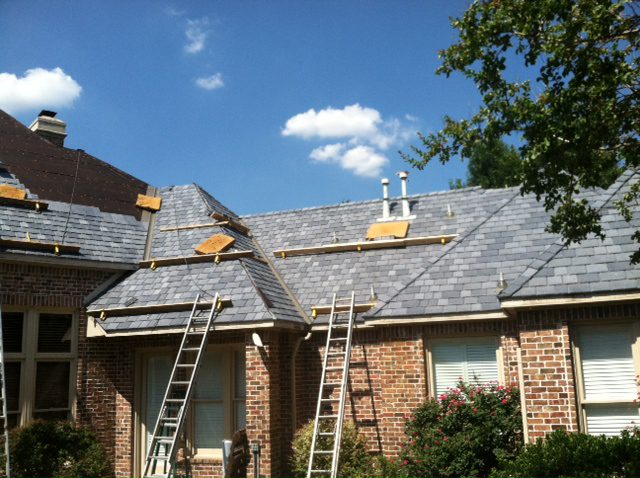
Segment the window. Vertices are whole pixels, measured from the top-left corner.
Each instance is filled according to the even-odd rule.
[[[187,425],[187,435],[194,454],[220,456],[223,439],[230,439],[235,431],[244,427],[246,422],[246,405],[245,357],[244,350],[236,348],[211,346],[206,354],[198,375],[189,409]],[[168,382],[175,357],[167,352],[150,355],[146,358],[145,410],[146,447],[150,442],[151,436]]]
[[[583,427],[587,433],[598,435],[603,434],[609,436],[617,435],[624,429],[640,424],[638,405],[634,402],[638,397],[638,386],[636,382],[637,364],[637,354],[634,350],[637,334],[630,325],[618,325],[616,326],[587,326],[578,328],[576,335],[576,356],[579,396],[581,407]]]
[[[429,342],[429,356],[431,375],[431,389],[433,395],[438,396],[446,392],[448,388],[456,387],[460,379],[470,383],[484,384],[499,380],[498,344],[495,337],[484,338],[445,339],[433,340]]]
[[[24,424],[32,418],[47,419],[67,419],[71,417],[75,374],[75,352],[77,345],[77,320],[75,315],[70,313],[55,313],[33,310],[3,312],[2,320],[3,343],[5,354],[5,368],[7,395],[8,422],[11,427]]]

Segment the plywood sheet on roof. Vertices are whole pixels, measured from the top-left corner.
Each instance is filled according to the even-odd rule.
[[[0,187],[0,197],[8,198],[13,199],[24,200],[26,197],[26,191],[10,185],[2,184]]]
[[[384,237],[404,238],[407,236],[409,227],[409,222],[405,221],[398,221],[394,222],[375,223],[368,228],[366,239],[369,240],[373,240]]]
[[[197,254],[214,254],[222,252],[226,250],[232,246],[235,242],[235,238],[222,234],[215,234],[206,240],[194,249]]]
[[[155,212],[161,209],[162,198],[158,197],[154,197],[141,194],[138,194],[136,206],[147,210]]]

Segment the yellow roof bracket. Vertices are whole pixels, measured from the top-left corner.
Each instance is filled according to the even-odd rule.
[[[219,265],[221,261],[219,253],[217,253],[215,254],[215,258],[214,262],[217,266],[218,263]]]
[[[99,320],[105,321],[107,319],[107,315],[105,310],[103,309],[100,313],[99,318],[101,319]]]
[[[29,232],[27,230],[26,236],[26,240],[29,242],[31,242],[31,237]]]
[[[59,256],[60,254],[60,246],[58,242],[56,242],[54,246],[54,252],[56,256]]]
[[[157,269],[157,265],[155,260],[154,258],[151,262],[150,266],[149,266],[152,271],[155,271]]]
[[[35,211],[39,213],[42,212],[42,207],[40,203],[41,202],[36,202],[35,205]]]
[[[282,251],[281,253],[281,257],[282,259],[286,259],[287,255],[286,256],[286,252]]]
[[[311,315],[314,320],[317,316],[318,315],[317,310],[318,309],[314,308],[313,307]]]

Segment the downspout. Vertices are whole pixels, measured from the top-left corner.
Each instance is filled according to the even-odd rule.
[[[518,375],[518,379],[520,391],[520,402],[522,419],[523,433],[523,440],[525,444],[529,444],[529,437],[527,415],[524,383],[524,378],[522,360],[522,351],[519,344],[516,350],[517,357]]]
[[[297,420],[296,391],[296,356],[300,346],[303,341],[307,341],[311,336],[311,330],[306,335],[297,338],[294,344],[291,361],[291,401],[292,419],[293,426],[294,428]]]

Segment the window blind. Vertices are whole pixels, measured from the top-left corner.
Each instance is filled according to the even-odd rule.
[[[496,352],[497,352],[497,345],[493,339],[465,339],[458,341],[445,340],[432,342],[431,355],[433,363],[433,369],[435,376],[435,388],[438,396],[446,392],[448,388],[456,387],[460,379],[471,383],[484,384],[493,381],[498,381],[499,376]]]

